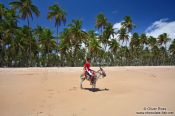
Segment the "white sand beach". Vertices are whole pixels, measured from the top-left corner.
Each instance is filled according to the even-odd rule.
[[[157,66],[159,67],[141,66],[137,67],[131,66],[133,67],[103,67],[107,75],[108,76],[103,79],[98,80],[96,92],[91,90],[91,85],[87,81],[82,84],[85,89],[80,89],[80,75],[82,72],[82,67],[44,68],[0,68],[0,116],[155,116],[155,114],[138,114],[141,113],[152,113],[159,112],[162,114],[156,114],[156,116],[170,116],[175,116],[175,66]],[[93,67],[91,68],[97,70],[98,68]],[[163,114],[162,112],[166,112],[168,114]]]

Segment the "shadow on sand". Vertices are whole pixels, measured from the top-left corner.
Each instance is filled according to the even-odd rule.
[[[83,88],[83,90],[88,90],[92,92],[107,91],[109,91],[109,89],[105,88],[106,89],[93,88]]]

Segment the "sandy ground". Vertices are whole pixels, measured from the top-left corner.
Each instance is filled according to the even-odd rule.
[[[0,68],[0,116],[175,116],[175,67],[163,66],[165,67],[105,67],[104,69],[108,75],[104,79],[100,79],[97,83],[97,89],[94,91],[92,91],[89,82],[84,82],[82,86],[86,89],[81,90],[79,86],[80,82],[80,78],[79,77],[82,71],[82,67],[70,68],[71,67],[59,68]],[[91,68],[96,70],[99,68]],[[155,114],[156,112],[161,114]]]

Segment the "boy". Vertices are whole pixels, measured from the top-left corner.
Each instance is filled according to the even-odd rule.
[[[88,58],[87,57],[86,62],[84,65],[85,77],[87,73],[90,77],[91,85],[93,82],[94,71],[90,69],[90,58]]]

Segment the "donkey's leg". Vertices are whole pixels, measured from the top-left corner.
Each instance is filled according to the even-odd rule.
[[[96,88],[95,87],[95,83],[93,81],[92,85],[92,89]]]
[[[94,90],[96,87],[96,83],[94,83],[93,86]]]
[[[92,85],[92,88],[95,89],[96,87],[96,81],[94,81]]]
[[[94,88],[96,88],[96,83],[94,83]]]
[[[92,84],[92,89],[94,89],[94,84]]]

